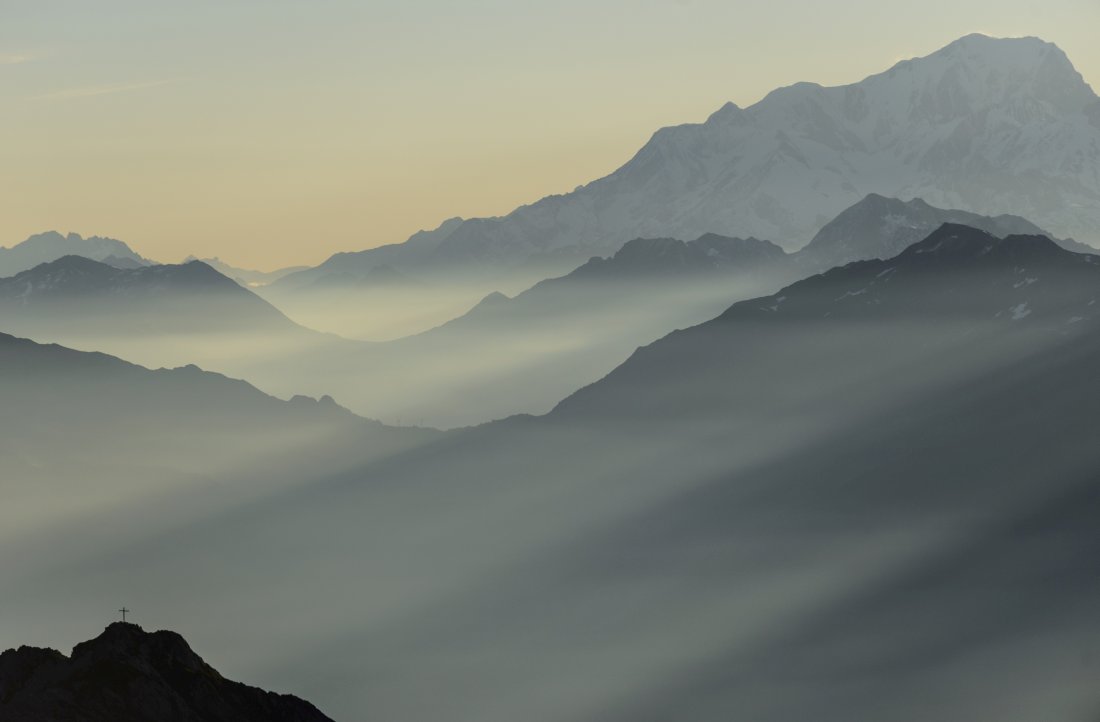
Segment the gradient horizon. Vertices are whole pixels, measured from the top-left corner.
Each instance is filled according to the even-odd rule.
[[[9,246],[45,229],[117,237],[148,257],[172,263],[192,254],[261,269],[321,261],[332,253],[396,243],[449,217],[495,215],[605,175],[626,161],[658,127],[702,120],[728,100],[747,107],[774,88],[803,80],[833,85],[855,82],[905,58],[926,55],[972,31],[998,36],[1036,35],[1061,46],[1087,81],[1100,81],[1100,52],[1090,29],[1100,26],[1100,4],[1084,0],[990,2],[971,0],[888,6],[863,0],[825,6],[791,0],[729,3],[716,0],[621,0],[518,4],[492,0],[464,4],[330,1],[311,5],[288,2],[196,2],[175,6],[120,0],[99,3],[2,1],[0,32],[0,90],[6,143],[0,153],[0,245]]]

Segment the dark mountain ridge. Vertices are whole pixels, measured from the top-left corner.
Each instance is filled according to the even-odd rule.
[[[0,719],[10,722],[189,722],[333,722],[311,704],[291,695],[277,694],[225,679],[191,649],[182,636],[170,631],[146,632],[134,624],[117,622],[109,625],[99,637],[76,645],[69,658],[52,649],[25,647],[0,653]]]
[[[887,365],[887,357],[899,363],[916,353],[974,335],[968,344],[985,335],[1017,330],[1056,336],[1079,333],[1093,326],[1100,309],[1100,256],[1069,252],[1044,236],[1010,235],[1003,239],[981,230],[954,224],[946,224],[893,258],[859,261],[798,281],[769,296],[736,303],[714,320],[674,333],[642,349],[605,378],[564,400],[552,414],[571,414],[584,407],[591,415],[606,412],[649,415],[639,403],[674,403],[680,409],[695,401],[705,408],[728,403],[737,389],[766,389],[780,382],[793,388],[810,383],[817,358],[824,367],[834,363],[845,376],[859,369]],[[741,366],[750,374],[731,385],[724,375]],[[909,337],[899,339],[890,326],[904,323]],[[814,356],[803,358],[797,348],[814,348]],[[647,394],[637,394],[636,385],[645,386]],[[771,358],[782,347],[787,355]]]

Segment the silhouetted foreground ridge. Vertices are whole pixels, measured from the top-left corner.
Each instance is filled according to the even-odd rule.
[[[148,633],[132,623],[112,623],[99,637],[75,646],[71,658],[51,649],[25,647],[0,653],[0,720],[7,722],[149,722],[333,722],[312,705],[296,697],[269,692],[225,679],[194,652],[180,635],[167,631]]]

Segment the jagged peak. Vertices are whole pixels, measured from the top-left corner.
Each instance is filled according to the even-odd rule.
[[[53,650],[25,647],[0,653],[0,718],[18,720],[90,720],[151,719],[179,721],[202,719],[268,719],[331,722],[329,718],[307,702],[293,696],[276,694],[226,679],[194,652],[183,637],[172,631],[147,632],[135,624],[118,622],[111,624],[97,638],[75,645],[70,658]]]
[[[184,638],[177,633],[164,630],[148,632],[138,625],[127,622],[113,622],[98,637],[78,644],[73,649],[71,659],[75,661],[85,659],[147,659],[151,657],[180,664],[189,669],[200,669],[216,674],[190,647]]]

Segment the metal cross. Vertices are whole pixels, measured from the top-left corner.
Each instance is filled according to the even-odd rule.
[[[122,621],[125,622],[126,620],[126,614],[131,611],[125,607],[122,607],[122,608],[118,610],[122,615]]]

